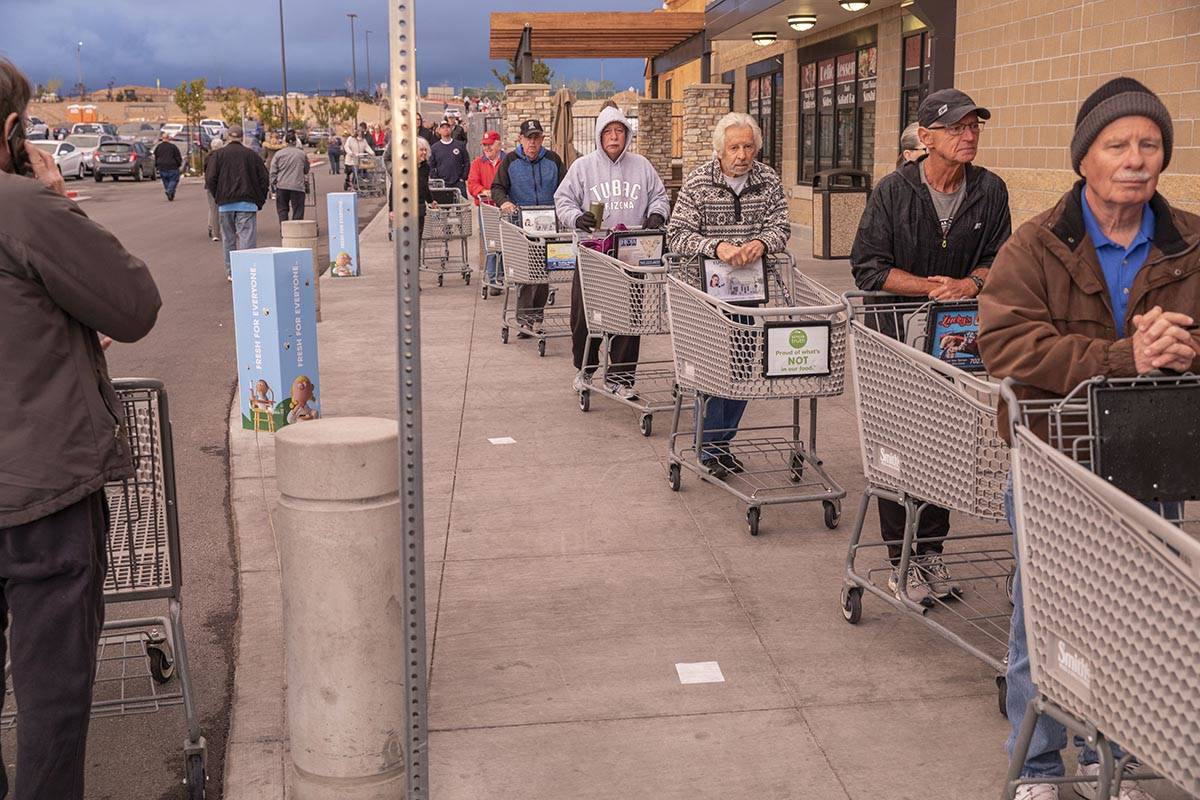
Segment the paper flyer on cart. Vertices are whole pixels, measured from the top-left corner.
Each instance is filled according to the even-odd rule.
[[[546,247],[546,269],[550,271],[575,269],[576,261],[573,244],[569,243],[547,242]]]
[[[718,259],[706,258],[703,262],[704,288],[710,296],[722,301],[732,303],[765,302],[768,298],[768,292],[765,265],[761,258],[744,266],[736,267]]]
[[[830,374],[830,322],[792,323],[766,323],[764,327],[764,377],[777,378],[822,376]]]

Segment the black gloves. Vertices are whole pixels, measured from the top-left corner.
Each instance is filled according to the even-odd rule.
[[[660,229],[665,225],[666,221],[662,215],[657,213],[651,213],[647,218],[645,224],[645,229]]]
[[[583,213],[575,220],[575,228],[589,232],[593,231],[597,223],[595,216],[589,211]]]

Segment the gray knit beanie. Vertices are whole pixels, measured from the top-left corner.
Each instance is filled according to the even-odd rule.
[[[1109,81],[1094,91],[1085,101],[1078,112],[1075,130],[1071,144],[1072,165],[1075,172],[1080,173],[1080,164],[1095,139],[1105,127],[1117,119],[1127,116],[1141,116],[1149,118],[1159,126],[1163,141],[1163,170],[1167,167],[1171,157],[1173,137],[1173,128],[1170,113],[1155,93],[1133,78],[1119,77]]]

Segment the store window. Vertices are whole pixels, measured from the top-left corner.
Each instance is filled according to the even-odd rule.
[[[800,98],[801,106],[800,129],[800,147],[798,179],[800,183],[810,183],[816,171],[817,111],[817,63],[809,63],[801,66],[801,91]]]
[[[832,57],[801,64],[799,155],[798,180],[803,183],[811,182],[816,172],[837,167],[872,171],[874,159],[875,113],[877,73],[877,45],[871,44]]]
[[[931,74],[932,38],[927,31],[922,31],[903,38],[903,69],[901,99],[901,130],[912,122],[917,121],[917,113],[920,103],[929,92],[929,79]]]
[[[778,171],[781,165],[782,119],[782,96],[783,78],[782,69],[749,78],[747,88],[747,113],[758,122],[763,138],[763,145],[758,159]]]
[[[817,140],[817,171],[833,168],[834,162],[834,109],[835,59],[827,59],[817,63],[818,77],[818,117]]]

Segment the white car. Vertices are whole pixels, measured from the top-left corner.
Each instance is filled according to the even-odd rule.
[[[29,139],[49,139],[50,130],[48,125],[40,118],[36,116],[29,116],[27,121],[26,136]]]
[[[184,130],[184,124],[180,123],[165,123],[160,130],[160,134],[165,133],[171,138],[174,138]]]
[[[66,177],[73,177],[80,180],[84,178],[88,162],[83,155],[83,151],[68,141],[40,140],[30,140],[31,145],[52,155],[60,173]]]
[[[66,142],[72,144],[76,150],[82,154],[85,169],[89,174],[91,171],[93,155],[100,145],[107,142],[114,142],[119,140],[115,136],[92,134],[72,134],[67,137]]]

